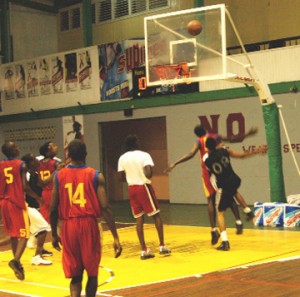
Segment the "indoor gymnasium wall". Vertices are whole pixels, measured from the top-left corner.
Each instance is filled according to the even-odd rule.
[[[232,17],[244,43],[249,44],[284,38],[299,36],[300,17],[299,19],[300,1],[288,0],[284,1],[280,0],[250,0],[203,0],[206,6],[217,4],[225,3]],[[140,38],[144,36],[143,19],[148,14],[140,14],[133,18],[129,17],[112,21],[104,22],[100,25],[99,24],[93,25],[93,44],[99,44],[134,38]],[[78,48],[83,46],[83,28],[61,32],[58,25],[57,37],[58,35],[58,50],[63,51]],[[155,11],[151,14],[157,14],[179,10],[193,8],[195,4],[193,0],[181,1],[170,0],[171,4],[171,8]],[[238,45],[232,31],[228,30],[228,46],[230,47]],[[59,23],[59,14],[56,21]]]
[[[290,0],[250,0],[203,0],[206,6],[224,3],[229,11],[240,34],[244,44],[256,43],[290,37],[299,36],[300,18],[299,19],[300,1]],[[237,46],[236,40],[231,31],[231,35],[228,35],[228,46]]]
[[[16,5],[10,4],[10,33],[12,37],[13,59],[16,61],[54,53],[58,51],[57,26],[57,18],[55,14],[48,13],[24,7],[20,5]]]
[[[220,134],[226,135],[230,132],[237,133],[255,126],[259,128],[258,134],[239,143],[230,145],[232,149],[239,150],[250,149],[266,142],[262,110],[258,97],[222,100],[200,103],[174,105],[140,109],[134,109],[133,116],[129,118],[125,116],[122,110],[118,111],[95,114],[87,114],[83,116],[83,124],[85,128],[85,139],[88,149],[87,163],[101,170],[103,155],[100,131],[99,123],[122,121],[126,126],[126,121],[157,117],[166,119],[167,163],[173,162],[191,149],[195,139],[193,131],[194,126],[202,121],[206,121],[209,125],[215,127]],[[23,133],[21,138],[16,139],[21,148],[21,154],[28,152],[38,153],[37,149],[47,138],[44,132],[50,130],[50,135],[60,148],[59,157],[63,156],[63,127],[62,117],[50,119],[38,119],[33,121],[13,122],[0,125],[0,138],[5,140],[5,133]],[[206,202],[203,192],[201,180],[201,170],[197,154],[193,159],[176,167],[169,175],[169,197],[162,198],[169,198],[171,203],[177,203],[202,204]],[[257,201],[264,202],[270,202],[269,191],[268,160],[267,156],[256,156],[241,160],[233,160],[233,166],[242,179],[242,184],[240,190],[250,205]],[[277,103],[283,105],[283,113],[297,162],[300,162],[300,142],[297,123],[300,110],[300,101],[298,93],[288,93],[274,96]],[[287,195],[299,193],[299,177],[287,144],[287,141],[282,129],[281,133],[283,164],[283,169]],[[33,129],[35,133],[43,134],[39,140],[30,138],[28,128]],[[155,133],[159,134],[161,132],[158,128]],[[147,134],[149,128],[143,132]],[[162,172],[156,173],[163,176]]]
[[[141,109],[134,109],[133,116],[129,118],[124,115],[123,111],[109,112],[98,114],[85,115],[85,125],[89,127],[90,132],[86,133],[85,140],[90,150],[87,163],[95,165],[100,163],[103,157],[102,153],[100,137],[94,137],[100,133],[98,123],[116,122],[120,121],[126,125],[126,121],[159,117],[165,117],[167,128],[167,152],[168,156],[166,162],[170,163],[176,160],[191,149],[195,140],[193,129],[196,124],[205,121],[212,127],[216,128],[219,134],[225,135],[232,133],[237,134],[247,130],[254,126],[259,128],[258,135],[245,139],[242,143],[230,144],[231,148],[239,151],[253,148],[266,143],[263,115],[258,96],[245,98],[224,100],[190,104],[183,104]],[[268,157],[258,155],[245,159],[233,159],[233,166],[242,179],[241,192],[249,203],[252,204],[257,201],[264,202],[270,202],[269,186]],[[198,154],[193,159],[176,167],[169,175],[169,188],[170,194],[169,198],[171,203],[181,203],[202,204],[206,202],[203,192],[201,180],[201,171]],[[300,162],[300,139],[296,123],[300,110],[300,100],[295,92],[281,95],[274,95],[277,103],[283,105],[283,113],[297,162]],[[285,135],[282,128],[281,133],[283,169],[287,195],[299,193],[299,177],[287,144]],[[159,134],[161,132],[158,128],[155,133]],[[163,175],[163,172],[155,172],[159,175]],[[149,129],[143,131],[146,135]]]
[[[144,13],[142,14],[138,14],[134,17],[125,17],[106,22],[99,24],[93,24],[93,44],[101,44],[136,38],[144,38],[144,17],[150,15]],[[83,35],[82,28],[68,31],[60,32],[58,27],[58,44],[59,51],[66,51],[72,49],[78,48],[83,46]],[[194,0],[190,0],[180,1],[170,0],[170,8],[162,9],[153,11],[150,14],[158,14],[192,8],[194,7]],[[73,5],[71,8],[79,6]]]

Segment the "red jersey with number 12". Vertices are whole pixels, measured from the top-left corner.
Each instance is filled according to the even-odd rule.
[[[76,167],[69,164],[67,167],[60,170],[56,173],[55,181],[59,195],[59,218],[63,220],[67,220],[71,218],[92,216],[95,217],[101,217],[102,213],[100,204],[96,193],[97,183],[98,171],[90,167],[84,166]]]
[[[39,169],[38,169],[41,179],[44,180],[50,176],[56,169],[56,167],[57,161],[53,159],[48,159],[50,160],[41,160],[39,165]],[[52,180],[51,182],[44,187],[43,186],[43,191],[52,191],[53,185]]]

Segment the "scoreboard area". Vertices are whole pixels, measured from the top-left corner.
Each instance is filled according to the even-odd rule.
[[[181,84],[168,85],[168,86],[163,85],[163,80],[161,86],[147,86],[146,69],[145,65],[140,67],[134,68],[132,70],[132,81],[133,87],[132,92],[132,96],[134,99],[139,98],[151,97],[156,96],[175,94],[199,92],[199,82],[195,82],[188,84],[183,83]]]

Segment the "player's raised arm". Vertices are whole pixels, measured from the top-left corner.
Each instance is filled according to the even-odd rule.
[[[245,134],[231,137],[227,137],[219,134],[220,139],[225,142],[232,142],[230,143],[240,142],[244,140],[246,138],[253,135],[257,134],[258,130],[258,128],[256,127],[251,127]]]
[[[187,161],[193,158],[197,152],[199,148],[199,144],[196,142],[195,142],[191,150],[176,161],[175,162],[170,164],[164,171],[164,173],[168,173],[169,172],[173,169],[179,164]]]

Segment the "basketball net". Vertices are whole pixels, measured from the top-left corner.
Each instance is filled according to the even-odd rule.
[[[157,65],[153,66],[153,68],[156,74],[159,78],[161,82],[161,89],[162,93],[170,92],[174,92],[175,90],[175,86],[177,78],[178,79],[190,78],[191,76],[191,72],[190,70],[187,62],[183,62],[178,64],[172,65]],[[191,82],[186,82],[189,83]]]

